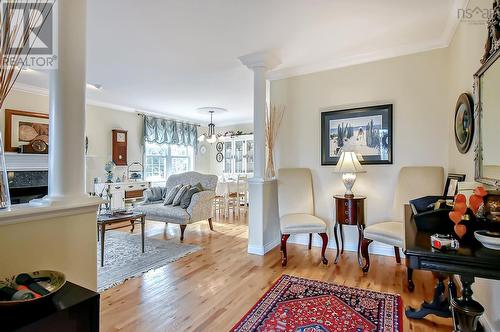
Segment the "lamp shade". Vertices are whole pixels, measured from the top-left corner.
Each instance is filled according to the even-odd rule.
[[[355,152],[342,152],[339,158],[339,160],[334,171],[334,172],[339,173],[362,173],[366,172],[361,165]]]

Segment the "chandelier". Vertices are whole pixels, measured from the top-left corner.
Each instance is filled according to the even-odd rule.
[[[198,109],[199,112],[205,113],[209,113],[210,115],[210,122],[208,125],[208,133],[204,133],[202,134],[198,137],[198,141],[201,142],[206,141],[211,144],[216,142],[218,138],[218,137],[215,132],[215,125],[213,122],[213,114],[216,113],[220,113],[225,112],[228,110],[222,108],[214,107],[203,107]]]

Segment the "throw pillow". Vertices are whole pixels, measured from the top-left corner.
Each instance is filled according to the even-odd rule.
[[[198,191],[204,191],[205,190],[200,182],[199,182],[194,186],[196,187],[200,190]]]
[[[152,187],[144,191],[144,196],[145,202],[153,202],[158,201],[162,199],[161,194],[161,187]]]
[[[164,201],[164,205],[168,205],[172,204],[175,197],[178,191],[181,189],[182,185],[180,184],[179,184],[169,190],[166,196]]]
[[[152,197],[150,197],[151,201],[158,201],[162,199],[162,188],[160,187],[151,187]]]
[[[186,192],[182,197],[181,199],[180,206],[181,208],[185,209],[190,205],[191,201],[193,195],[201,191],[198,186],[193,186],[195,187],[192,187],[188,190]]]
[[[181,204],[180,203],[181,199],[185,192],[191,188],[191,185],[185,185],[181,187],[175,196],[172,203],[173,206],[177,206]]]

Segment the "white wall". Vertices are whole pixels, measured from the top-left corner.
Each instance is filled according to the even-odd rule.
[[[474,147],[477,141],[474,141],[471,148],[467,154],[461,154],[457,149],[455,144],[453,124],[454,112],[454,106],[459,95],[464,92],[472,93],[473,74],[480,68],[480,60],[483,55],[486,38],[486,27],[481,24],[479,25],[466,22],[462,22],[457,30],[450,46],[447,50],[447,61],[449,62],[450,70],[448,87],[449,89],[448,116],[449,128],[449,172],[465,173],[469,181],[474,180]],[[500,281],[478,279],[474,285],[475,298],[485,307],[485,313],[483,316],[483,322],[493,331],[500,331],[500,286]],[[491,1],[484,1],[472,0],[469,5],[470,8],[477,6],[481,8],[489,8],[491,5]],[[495,89],[498,91],[500,86]]]
[[[345,192],[340,175],[333,173],[333,167],[322,167],[320,160],[320,109],[333,106],[340,109],[355,106],[372,105],[386,103],[394,104],[393,116],[394,140],[394,165],[366,165],[367,173],[360,174],[354,188],[354,192],[367,196],[366,223],[371,224],[391,219],[394,191],[399,170],[402,166],[415,165],[434,165],[446,167],[448,162],[448,138],[447,83],[446,51],[442,49],[423,53],[280,80],[271,82],[271,103],[285,105],[286,108],[277,143],[277,167],[306,167],[311,169],[313,174],[316,214],[327,221],[331,227],[333,223],[334,205],[332,195]],[[346,234],[347,238],[346,243],[349,248],[356,248],[357,234],[354,227],[347,227]],[[391,254],[392,248],[377,247]],[[335,245],[332,236],[329,245]],[[372,244],[374,249],[379,244]]]
[[[135,113],[120,111],[91,105],[87,105],[86,114],[86,132],[89,142],[89,147],[87,161],[87,173],[86,177],[87,191],[93,190],[93,177],[105,178],[104,164],[112,159],[111,129],[121,129],[128,130],[128,163],[135,161],[142,162],[143,158],[142,135],[143,127],[142,122],[142,118]],[[4,108],[44,113],[48,113],[49,109],[49,102],[47,96],[33,93],[12,90],[5,102],[3,108],[0,113],[0,130],[4,133],[4,123],[5,119]],[[197,154],[195,160],[195,170],[206,173],[210,172],[210,155],[209,151],[205,155]],[[115,174],[115,178],[122,175],[126,171],[126,167],[117,167]],[[202,127],[198,130],[203,133],[207,129]]]

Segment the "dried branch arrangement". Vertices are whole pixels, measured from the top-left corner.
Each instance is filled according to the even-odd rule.
[[[33,0],[29,1],[15,0],[1,0],[0,3],[0,101],[0,109],[6,99],[25,64],[28,56],[35,42],[49,12],[53,8],[48,4],[49,0]],[[5,165],[4,150],[1,134],[0,137],[0,209],[10,209],[10,198],[7,173]]]
[[[52,10],[48,0],[33,0],[29,1],[17,0],[1,0],[0,5],[2,12],[0,15],[0,106],[1,108],[4,101],[18,77],[26,62],[26,60],[32,48],[38,34],[47,16],[46,12]],[[27,16],[23,13],[29,13]]]
[[[285,107],[283,106],[278,107],[273,104],[270,109],[267,109],[266,116],[266,126],[265,131],[267,152],[266,175],[267,178],[275,178],[274,152],[275,143],[280,126],[284,115]]]

